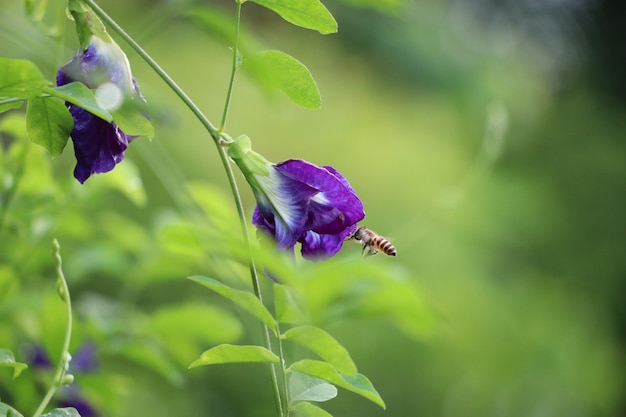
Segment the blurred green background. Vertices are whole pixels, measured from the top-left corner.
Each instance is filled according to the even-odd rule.
[[[310,69],[322,93],[322,109],[310,110],[294,106],[283,94],[271,94],[259,88],[245,72],[238,73],[227,130],[232,137],[249,134],[256,150],[274,162],[295,157],[340,169],[366,204],[366,225],[392,239],[399,252],[396,260],[379,256],[363,260],[409,276],[439,320],[419,338],[378,318],[334,322],[325,328],[347,346],[362,373],[368,376],[387,403],[386,412],[348,392],[323,406],[335,416],[617,416],[626,414],[625,363],[626,310],[623,303],[626,274],[626,57],[624,53],[626,8],[621,1],[371,0],[324,1],[339,23],[339,33],[325,36],[292,26],[252,3],[244,4],[243,21],[251,52],[277,48],[297,58]],[[148,315],[198,290],[183,278],[203,265],[194,258],[165,260],[135,283],[126,282],[129,267],[154,255],[152,227],[186,213],[185,181],[199,181],[227,191],[227,182],[207,133],[148,67],[121,41],[150,107],[157,134],[152,142],[142,138],[134,141],[120,170],[135,168],[146,192],[124,183],[107,198],[97,193],[106,181],[97,176],[81,187],[72,183],[73,156],[69,146],[62,158],[50,162],[55,177],[70,194],[44,203],[52,210],[49,222],[70,225],[54,230],[65,248],[66,272],[80,305],[102,318],[123,299]],[[109,379],[91,384],[92,392],[115,391],[114,415],[271,416],[272,402],[264,371],[247,367],[184,368],[182,360],[176,377],[167,369],[160,372],[103,354],[102,366]],[[127,1],[98,3],[154,57],[216,124],[221,116],[232,55],[219,36],[188,16],[190,1]],[[62,46],[25,18],[18,1],[0,0],[0,56],[34,60],[50,80],[58,67],[69,59],[77,44],[70,22],[66,22]],[[22,295],[35,288],[45,293],[43,271],[51,271],[48,239],[20,240],[22,261],[17,271]],[[234,8],[229,0],[202,3],[232,16]],[[339,256],[348,259],[361,251],[358,245],[346,245]],[[245,204],[250,214],[255,201],[242,181]],[[2,322],[2,329],[30,325],[23,320]],[[34,334],[52,333],[56,325],[49,324]],[[40,301],[32,301],[33,309],[47,310]]]

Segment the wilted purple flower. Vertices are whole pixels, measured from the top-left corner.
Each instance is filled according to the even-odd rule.
[[[137,99],[145,102],[131,73],[129,61],[119,46],[109,37],[102,24],[89,8],[82,11],[72,10],[81,44],[80,49],[73,57],[71,61],[59,69],[56,78],[57,85],[61,86],[73,82],[81,82],[91,89],[100,89],[113,98],[112,109],[118,108],[125,99]],[[110,171],[123,159],[128,145],[136,137],[125,134],[114,122],[110,123],[71,103],[66,103],[74,121],[74,127],[71,133],[77,162],[74,172],[75,178],[83,184],[91,175]]]
[[[300,159],[292,159],[276,164],[271,163],[251,149],[249,139],[243,135],[230,145],[229,154],[235,161],[251,186],[257,201],[257,205],[253,214],[253,224],[274,238],[278,247],[283,250],[292,250],[297,241],[302,244],[301,252],[305,258],[314,260],[327,258],[337,253],[342,246],[345,239],[355,231],[357,222],[364,218],[365,214],[362,203],[349,183],[338,171],[328,166],[321,167]]]

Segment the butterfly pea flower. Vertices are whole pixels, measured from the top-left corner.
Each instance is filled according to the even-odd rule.
[[[235,162],[251,187],[257,202],[252,219],[254,225],[260,230],[273,237],[278,248],[282,250],[292,250],[297,242],[301,243],[301,253],[306,259],[319,260],[332,256],[340,250],[345,239],[356,231],[356,223],[365,217],[363,205],[348,181],[334,168],[327,166],[319,166],[300,159],[290,159],[274,165],[258,153],[252,151],[249,138],[242,136],[229,146],[229,155]]]
[[[145,101],[132,75],[128,59],[122,50],[107,33],[102,23],[90,8],[75,0],[70,0],[70,11],[75,21],[80,44],[80,49],[69,62],[58,70],[56,79],[57,87],[73,82],[81,82],[91,89],[96,89],[96,98],[102,106],[110,110],[116,110],[127,99]],[[74,121],[74,127],[71,133],[77,163],[73,174],[80,183],[84,183],[91,175],[110,171],[124,158],[127,147],[135,137],[125,134],[115,122],[108,122],[80,107],[70,103],[66,103]]]

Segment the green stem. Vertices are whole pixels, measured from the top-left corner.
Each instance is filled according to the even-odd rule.
[[[233,55],[231,73],[228,88],[225,104],[220,127],[220,131],[224,130],[232,96],[233,89],[235,77],[237,70],[238,66],[239,54],[238,48],[240,28],[241,14],[241,1],[237,1],[236,4],[235,36],[234,38]]]
[[[222,128],[216,129],[197,106],[159,65],[112,19],[92,0],[82,0],[91,7],[95,14],[101,19],[135,50],[138,54],[163,80],[187,106],[210,134],[217,148],[223,166],[225,170],[237,209],[238,216],[241,224],[243,236],[248,249],[249,258],[248,260],[251,278],[255,295],[262,301],[262,297],[258,275],[252,254],[245,213],[232,168],[225,150],[222,144],[231,142],[230,138],[222,132],[229,108],[237,62],[237,55],[238,37],[241,6],[240,1],[237,1],[237,28],[234,49],[233,68],[229,84],[228,95],[221,124]],[[278,415],[284,416],[276,367],[273,363],[270,368],[270,374]],[[268,327],[264,324],[263,329],[266,348],[272,351],[271,336]]]
[[[185,104],[202,124],[210,134],[215,142],[219,144],[220,140],[220,136],[217,130],[206,117],[198,107],[164,70],[161,68],[147,52],[111,18],[92,0],[82,0],[90,6],[95,13],[101,19],[121,37],[160,77]]]
[[[68,286],[62,270],[62,259],[60,253],[60,246],[57,240],[53,238],[53,255],[56,261],[57,283],[60,294],[66,306],[67,324],[61,355],[52,383],[44,398],[32,417],[39,417],[43,412],[49,403],[57,389],[63,384],[63,380],[68,366],[71,359],[69,352],[69,348],[72,330],[72,311],[71,300]]]
[[[281,325],[277,324],[276,328],[278,348],[279,357],[280,357],[282,365],[282,380],[284,392],[284,402],[283,406],[286,414],[284,415],[289,416],[289,404],[290,400],[289,395],[289,389],[287,379],[287,375],[284,368],[284,354],[281,333],[280,326]]]

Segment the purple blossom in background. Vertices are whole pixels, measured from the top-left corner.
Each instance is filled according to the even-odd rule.
[[[54,398],[55,405],[59,407],[72,407],[76,409],[81,417],[98,417],[100,414],[96,409],[81,393],[79,389],[74,383],[67,386],[63,386]],[[97,370],[98,364],[96,357],[96,347],[92,342],[87,342],[74,352],[68,371],[70,374],[76,374],[93,372]],[[37,369],[52,371],[54,367],[44,348],[39,345],[30,345],[25,348],[25,356],[29,365]]]
[[[91,89],[101,89],[106,92],[107,97],[112,98],[112,103],[108,103],[108,110],[117,109],[126,98],[137,99],[145,102],[131,73],[129,61],[119,46],[109,37],[100,21],[89,9],[82,12],[72,11],[81,43],[81,48],[73,57],[71,61],[58,70],[56,79],[57,87],[73,82],[81,82]],[[110,171],[124,158],[127,147],[135,137],[125,134],[114,122],[110,123],[71,103],[66,103],[74,121],[74,127],[71,134],[77,161],[73,176],[83,184],[91,175]]]
[[[278,247],[283,250],[292,250],[297,241],[302,245],[301,253],[304,257],[311,260],[325,259],[337,253],[341,248],[345,239],[356,230],[356,223],[365,217],[363,205],[348,181],[334,168],[327,166],[321,167],[300,159],[292,159],[273,165],[260,155],[252,151],[247,137],[242,137],[229,146],[229,154],[235,161],[251,186],[257,201],[257,205],[253,214],[253,224],[258,228],[274,238]]]

